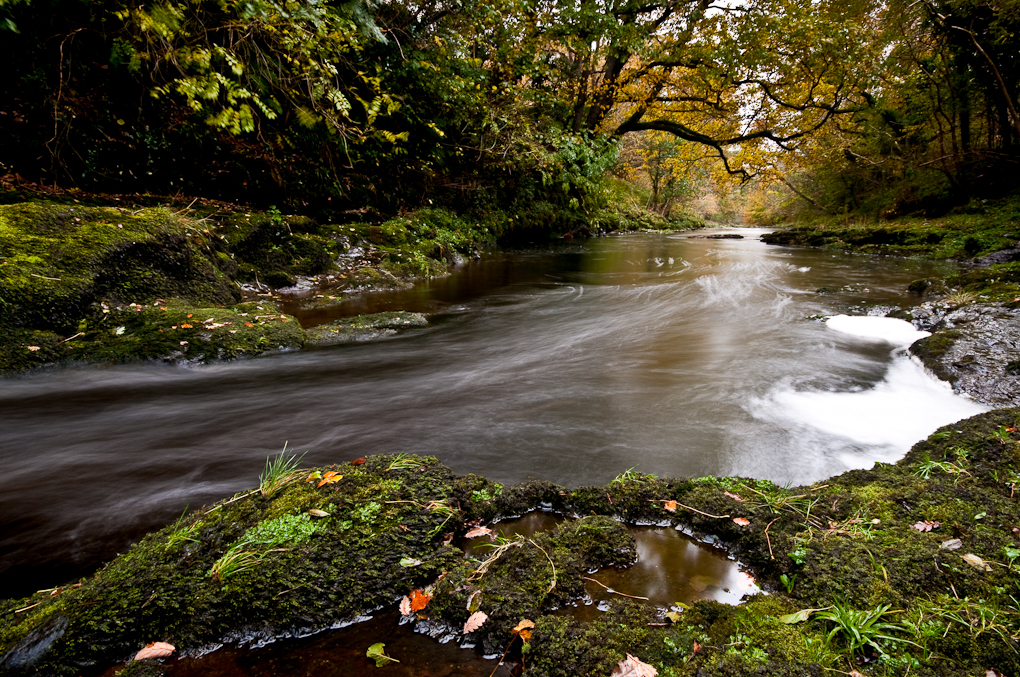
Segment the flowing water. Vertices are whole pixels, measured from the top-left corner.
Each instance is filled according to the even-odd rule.
[[[740,230],[743,240],[715,240],[676,235],[641,235],[576,242],[544,250],[499,255],[411,291],[368,294],[331,312],[345,314],[401,309],[433,312],[430,326],[383,341],[277,355],[193,369],[148,365],[55,370],[0,382],[0,596],[22,594],[71,579],[107,560],[147,531],[173,520],[188,504],[193,508],[255,485],[265,459],[284,447],[305,455],[304,465],[323,464],[376,453],[410,452],[434,455],[459,473],[475,472],[504,483],[539,477],[569,486],[605,483],[627,468],[667,476],[744,475],[788,483],[810,482],[852,468],[897,459],[934,428],[980,411],[903,356],[903,342],[839,331],[810,316],[842,312],[848,304],[913,304],[904,287],[913,279],[946,272],[945,264],[847,256],[830,252],[765,246],[755,238],[761,231]],[[303,315],[304,323],[327,320],[326,310]],[[844,288],[839,294],[816,294],[819,287]]]

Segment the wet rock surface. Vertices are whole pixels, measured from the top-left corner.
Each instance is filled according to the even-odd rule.
[[[968,395],[980,402],[997,407],[1020,406],[1020,309],[1002,303],[974,304],[955,307],[942,302],[927,302],[911,311],[912,323],[920,329],[933,332],[933,336],[918,341],[911,348],[911,353],[921,358],[927,368],[941,378],[952,383],[954,390]]]

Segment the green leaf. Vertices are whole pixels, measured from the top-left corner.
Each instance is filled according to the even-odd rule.
[[[415,558],[407,557],[403,557],[399,562],[400,566],[405,567],[413,567],[418,566],[422,564],[422,560]]]
[[[780,616],[779,619],[782,623],[789,624],[795,624],[807,621],[813,612],[824,610],[822,609],[804,609],[791,614]]]
[[[385,644],[380,642],[372,645],[367,650],[366,655],[369,659],[374,660],[377,668],[385,666],[390,662],[399,662],[398,660],[388,656],[384,652]]]

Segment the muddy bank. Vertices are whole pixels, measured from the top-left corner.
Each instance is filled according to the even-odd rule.
[[[397,607],[424,632],[472,644],[525,664],[528,675],[607,674],[628,652],[656,666],[663,675],[821,674],[827,669],[882,674],[971,675],[988,669],[1016,675],[1020,610],[1013,599],[1020,545],[1019,409],[1000,409],[945,427],[915,446],[900,463],[851,472],[811,486],[788,488],[741,478],[663,479],[628,471],[606,486],[569,490],[543,481],[505,487],[477,476],[458,477],[434,459],[414,456],[382,456],[280,474],[277,480],[184,516],[176,523],[149,536],[93,576],[75,584],[0,603],[0,673],[14,675],[96,674],[127,661],[150,641],[170,642],[180,655],[194,655],[226,643],[244,645],[311,633]],[[597,620],[580,623],[555,611],[582,595],[585,572],[634,562],[634,543],[618,520],[674,526],[727,549],[748,566],[767,595],[756,595],[737,608],[708,601],[668,608],[620,598]],[[465,560],[458,545],[469,528],[537,509],[567,516],[567,522],[531,537],[496,540],[485,559]],[[876,623],[868,645],[855,642],[852,628]],[[144,660],[123,674],[142,669],[160,674],[160,663]],[[480,610],[488,619],[465,634],[465,622]],[[527,638],[520,633],[522,619],[536,623]]]

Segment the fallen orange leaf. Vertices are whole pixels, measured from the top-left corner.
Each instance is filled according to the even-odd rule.
[[[678,504],[676,500],[668,500],[670,501],[665,501],[664,505],[664,509],[670,512],[676,512],[677,506]]]
[[[477,537],[491,534],[491,529],[482,526],[478,526],[470,530],[465,534],[465,538],[468,539],[476,538]]]
[[[524,642],[528,642],[532,634],[531,631],[535,626],[534,622],[528,619],[522,619],[512,630],[512,634],[519,635]]]
[[[244,325],[248,327],[254,327],[254,324],[250,322],[245,322]]]
[[[748,526],[751,522],[745,518],[737,517],[738,518],[733,518],[733,522],[740,526]]]
[[[363,456],[362,458],[354,459],[349,463],[353,466],[363,465],[366,461],[367,460]]]
[[[193,314],[189,313],[188,315],[187,313],[187,318],[189,318],[193,317]]]
[[[181,328],[193,328],[193,325],[189,324],[180,324]]]
[[[415,589],[410,596],[410,607],[412,611],[419,611],[425,608],[428,604],[433,595],[425,593],[419,589]]]
[[[322,480],[317,484],[317,488],[321,487],[325,485],[330,484],[337,482],[343,478],[344,476],[335,471],[329,471],[324,474]]]

